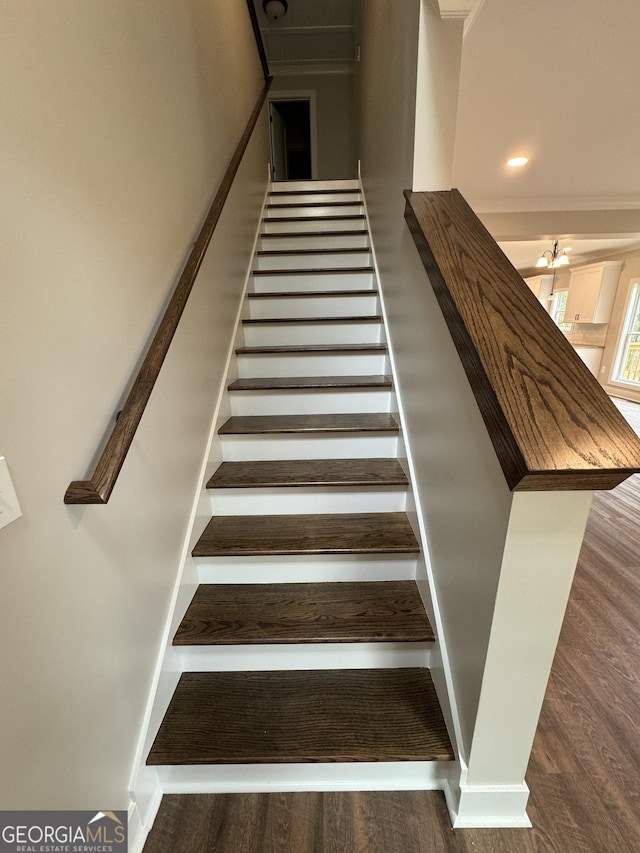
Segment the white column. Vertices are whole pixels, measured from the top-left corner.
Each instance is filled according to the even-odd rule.
[[[455,134],[460,73],[463,30],[463,18],[441,20],[430,0],[421,0],[418,47],[413,176],[412,190],[417,191],[451,190]]]
[[[453,785],[448,792],[448,801],[455,827],[486,826],[530,826],[525,809],[529,792],[524,779],[541,708],[581,546],[592,497],[592,492],[515,492],[513,497],[477,714],[467,769],[463,768],[459,785]]]

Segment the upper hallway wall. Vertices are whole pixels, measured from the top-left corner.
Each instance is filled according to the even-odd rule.
[[[357,172],[355,99],[354,86],[354,76],[349,74],[315,74],[313,75],[297,75],[276,77],[270,91],[270,99],[275,99],[279,92],[314,92],[316,102],[318,179],[323,180],[356,178]]]
[[[118,409],[130,377],[168,297],[263,84],[246,4],[212,0],[117,0],[102,2],[37,0],[0,6],[0,151],[0,215],[3,250],[0,254],[0,454],[7,457],[24,516],[0,531],[0,664],[4,685],[0,700],[0,800],[4,808],[127,808],[129,774],[187,526],[267,178],[268,145],[265,120],[257,129],[177,334],[108,506],[65,507],[62,499],[69,480],[87,475],[97,446]]]

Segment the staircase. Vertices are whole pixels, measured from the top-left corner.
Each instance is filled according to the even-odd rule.
[[[433,764],[454,758],[428,667],[434,636],[415,581],[419,545],[406,512],[409,483],[401,462],[402,447],[380,307],[361,196],[356,182],[274,184],[267,204],[233,373],[228,384],[231,416],[219,429],[223,461],[207,484],[213,515],[193,550],[199,573],[199,585],[172,642],[186,663],[146,762],[157,767],[164,791],[270,790],[312,787],[435,787]]]

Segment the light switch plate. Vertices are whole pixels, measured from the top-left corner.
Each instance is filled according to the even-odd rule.
[[[22,514],[15,490],[11,478],[5,457],[0,457],[0,528],[4,527],[21,516]]]

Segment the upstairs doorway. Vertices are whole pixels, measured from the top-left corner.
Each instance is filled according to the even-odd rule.
[[[279,181],[316,179],[317,173],[315,93],[299,93],[278,93],[269,99],[271,160],[272,168],[272,179]]]

